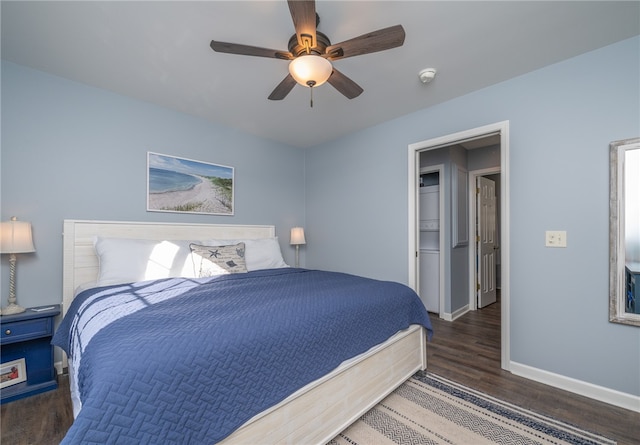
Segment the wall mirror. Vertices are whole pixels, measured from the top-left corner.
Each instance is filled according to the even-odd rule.
[[[640,326],[640,138],[611,142],[610,147],[610,253],[609,257],[610,271],[609,291],[610,295],[609,310],[609,318],[611,322]]]

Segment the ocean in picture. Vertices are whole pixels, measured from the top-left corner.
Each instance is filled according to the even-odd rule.
[[[151,167],[149,170],[149,193],[162,193],[174,191],[182,191],[191,189],[196,185],[203,181],[199,178],[189,174],[180,173],[175,171],[160,169]]]

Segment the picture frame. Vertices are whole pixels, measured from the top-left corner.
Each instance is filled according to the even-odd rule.
[[[27,381],[26,365],[25,358],[14,360],[0,364],[0,389],[21,383]]]
[[[147,152],[147,211],[189,213],[233,216],[234,212],[234,168],[227,166],[151,152]]]

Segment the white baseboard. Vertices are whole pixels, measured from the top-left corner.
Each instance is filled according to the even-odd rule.
[[[443,319],[446,321],[453,321],[468,312],[469,312],[469,305],[465,305],[452,313],[448,313],[444,312],[443,313],[441,317]]]
[[[58,375],[63,374],[63,368],[62,361],[58,361],[54,363],[54,367],[56,370]]]
[[[513,374],[558,388],[616,406],[636,412],[640,412],[640,397],[575,379],[511,361],[510,364],[510,370]]]

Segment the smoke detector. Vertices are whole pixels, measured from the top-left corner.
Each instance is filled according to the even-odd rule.
[[[421,70],[418,74],[418,76],[421,82],[426,84],[430,82],[435,78],[436,72],[437,72],[435,68],[428,68]]]

